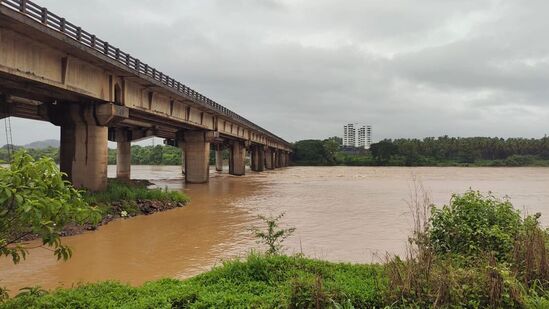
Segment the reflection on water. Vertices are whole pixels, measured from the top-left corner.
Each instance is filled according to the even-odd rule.
[[[102,227],[98,231],[65,238],[64,242],[74,249],[74,257],[67,262],[57,262],[50,251],[40,249],[32,251],[27,260],[14,267],[6,260],[0,261],[0,286],[6,286],[13,292],[24,286],[37,285],[47,288],[62,286],[68,287],[79,282],[91,282],[111,279],[136,284],[164,277],[186,278],[206,270],[225,259],[244,254],[256,245],[249,232],[250,227],[257,224],[256,215],[285,212],[284,224],[297,227],[296,234],[286,242],[290,252],[303,252],[309,256],[337,261],[364,262],[375,260],[375,253],[402,252],[410,224],[406,202],[409,198],[411,181],[414,175],[423,182],[436,204],[447,203],[452,192],[462,192],[470,188],[493,192],[497,195],[509,195],[516,207],[532,212],[548,213],[543,222],[549,224],[549,169],[539,168],[399,168],[357,167],[297,167],[259,173],[250,172],[244,178],[212,173],[210,183],[201,185],[183,185],[180,167],[132,166],[133,177],[151,179],[160,187],[184,190],[193,201],[186,207],[152,215],[116,221]],[[109,175],[114,176],[114,168],[109,167]]]

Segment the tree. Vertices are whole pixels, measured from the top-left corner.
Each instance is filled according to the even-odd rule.
[[[392,156],[397,154],[398,152],[398,147],[389,140],[383,140],[378,143],[372,144],[370,150],[374,158],[381,164],[385,164],[390,160]]]
[[[323,165],[331,163],[333,158],[328,153],[325,147],[323,142],[319,140],[303,140],[295,143],[294,146],[293,162],[298,164],[317,165]]]
[[[42,246],[50,247],[58,259],[67,259],[73,254],[67,246],[62,245],[60,237],[61,232],[66,224],[87,222],[96,223],[100,218],[99,210],[91,207],[84,201],[79,191],[73,188],[71,184],[63,179],[62,175],[54,161],[50,158],[33,159],[28,153],[21,151],[16,153],[10,166],[6,168],[0,168],[0,256],[10,257],[15,264],[25,258],[28,252],[32,248],[21,242],[27,238],[36,235],[42,240]]]
[[[336,159],[336,155],[340,148],[340,144],[339,144],[337,139],[333,138],[330,138],[323,141],[323,147],[325,152],[327,156],[328,161],[331,163],[335,163]]]

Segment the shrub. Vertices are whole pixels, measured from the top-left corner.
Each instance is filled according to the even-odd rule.
[[[548,257],[549,253],[549,236],[546,230],[542,229],[538,220],[541,215],[539,213],[533,216],[529,216],[525,219],[522,227],[514,245],[512,263],[514,272],[524,285],[530,288],[534,286],[542,290],[549,287],[549,261]]]
[[[534,162],[535,158],[534,156],[526,155],[512,155],[505,159],[504,162],[506,166],[510,166],[514,167],[521,166],[528,166],[532,164]]]
[[[290,237],[294,233],[295,229],[294,227],[284,229],[279,227],[279,223],[280,219],[285,215],[283,213],[275,217],[273,216],[268,217],[264,216],[259,216],[259,218],[265,223],[266,227],[264,230],[259,229],[254,227],[253,231],[254,235],[257,240],[257,242],[266,245],[268,248],[266,252],[268,254],[278,254],[282,253],[283,248],[282,244],[286,238]]]
[[[439,208],[433,207],[428,234],[430,244],[436,253],[442,254],[451,253],[469,257],[492,252],[500,260],[508,259],[521,228],[522,220],[519,213],[508,200],[500,200],[491,195],[483,196],[479,191],[469,191],[462,195],[453,195],[449,205]]]
[[[94,208],[89,207],[80,194],[69,182],[63,180],[61,172],[53,160],[49,158],[44,158],[36,160],[24,151],[16,153],[9,167],[0,169],[0,256],[10,256],[13,262],[17,263],[26,256],[29,248],[20,242],[28,237],[37,236],[42,240],[43,245],[51,247],[58,259],[68,259],[71,255],[71,249],[61,244],[60,234],[66,224],[73,223],[97,222],[100,216],[99,212]]]

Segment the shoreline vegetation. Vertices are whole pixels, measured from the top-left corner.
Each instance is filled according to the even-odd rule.
[[[90,205],[99,209],[101,216],[101,220],[97,223],[92,224],[88,223],[82,225],[74,224],[69,224],[63,230],[61,236],[70,236],[82,233],[88,231],[96,230],[99,226],[105,225],[114,220],[132,217],[142,215],[147,215],[172,209],[185,206],[190,200],[184,193],[177,191],[168,191],[168,189],[153,188],[149,188],[153,183],[147,180],[132,180],[128,183],[119,181],[115,179],[109,179],[106,191],[102,192],[85,192],[83,195],[84,200]]]
[[[294,228],[282,228],[278,225],[282,215],[269,218],[261,217],[265,225],[262,230],[254,229],[254,234],[267,249],[264,254],[253,250],[246,258],[229,260],[207,272],[186,280],[166,279],[150,282],[138,287],[116,282],[105,282],[78,285],[69,289],[59,289],[49,292],[36,287],[25,288],[18,296],[0,304],[0,308],[191,308],[461,308],[549,308],[549,231],[539,224],[540,214],[523,217],[508,200],[474,191],[453,195],[448,205],[434,206],[421,186],[415,182],[409,205],[414,224],[404,256],[386,255],[380,258],[380,262],[367,264],[336,263],[308,258],[302,255],[286,256],[283,251],[282,241],[293,233]]]
[[[370,150],[347,148],[342,147],[342,139],[338,137],[333,137],[323,140],[303,140],[293,143],[293,152],[290,164],[300,166],[422,166],[445,167],[451,166],[462,167],[549,167],[549,136],[537,139],[513,138],[508,139],[484,137],[459,138],[443,136],[436,138],[432,137],[421,139],[386,139],[371,145]],[[165,145],[147,146],[131,145],[131,165],[181,165],[181,152],[179,148]],[[25,150],[35,159],[47,157],[59,163],[59,148],[50,146],[45,148]],[[116,149],[108,149],[108,164],[116,164]],[[0,161],[8,162],[8,153],[5,146],[0,149]],[[210,165],[215,164],[215,154],[212,150],[210,154]],[[223,150],[223,159],[228,161],[228,150]],[[15,149],[23,149],[21,146]]]
[[[507,139],[482,137],[458,138],[444,136],[438,138],[385,140],[372,144],[369,150],[347,149],[343,148],[341,138],[334,137],[323,140],[304,140],[294,143],[294,152],[292,156],[292,164],[300,166],[434,166],[439,167],[452,166],[475,167],[519,167],[524,166],[549,167],[549,136],[538,139],[512,138]]]

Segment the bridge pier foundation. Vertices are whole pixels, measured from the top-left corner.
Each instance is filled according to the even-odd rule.
[[[223,149],[221,144],[217,144],[216,146],[215,155],[216,171],[221,172],[222,172],[223,168]]]
[[[77,188],[84,188],[94,191],[101,191],[106,189],[107,181],[107,168],[108,150],[107,146],[108,130],[106,126],[97,126],[93,116],[93,111],[89,108],[81,107],[77,105],[72,105],[68,110],[67,120],[61,126],[60,151],[60,168],[62,172],[66,173],[69,181]]]
[[[129,135],[128,129],[122,128],[117,128],[116,131],[117,153],[117,179],[124,181],[129,181],[131,177],[131,140],[128,135]]]
[[[210,140],[208,137],[208,132],[204,131],[188,131],[184,133],[184,141],[182,146],[185,154],[185,181],[188,183],[206,183],[209,179],[209,167],[210,145]]]
[[[243,143],[238,141],[232,141],[230,150],[229,167],[229,174],[239,176],[245,175],[245,160],[246,154],[245,156],[246,151],[245,147]]]

